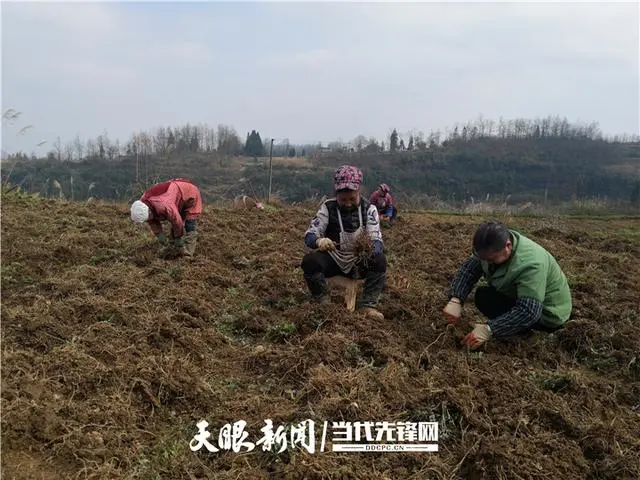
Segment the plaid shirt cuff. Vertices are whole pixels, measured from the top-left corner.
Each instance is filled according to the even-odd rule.
[[[494,337],[506,337],[515,335],[527,331],[540,319],[544,305],[539,301],[532,298],[519,298],[513,308],[501,316],[488,320],[488,324]]]
[[[464,262],[457,272],[452,282],[450,290],[449,298],[453,297],[457,297],[463,302],[470,293],[474,286],[482,276],[483,272],[480,260],[472,256]]]

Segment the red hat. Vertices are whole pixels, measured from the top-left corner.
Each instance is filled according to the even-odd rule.
[[[362,171],[355,166],[343,165],[335,172],[334,181],[334,185],[336,192],[343,189],[358,190],[362,182],[363,176]]]

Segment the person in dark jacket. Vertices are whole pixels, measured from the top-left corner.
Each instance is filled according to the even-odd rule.
[[[339,274],[349,278],[364,278],[363,294],[357,305],[359,309],[369,317],[376,319],[384,319],[383,315],[377,308],[379,297],[384,287],[386,278],[386,260],[383,250],[383,243],[378,212],[377,208],[360,195],[363,173],[356,167],[344,164],[335,172],[334,181],[335,198],[323,201],[305,233],[304,241],[307,246],[316,250],[305,255],[301,263],[305,280],[314,301],[328,302],[328,291],[326,279]],[[363,258],[358,253],[358,246],[364,237],[371,247],[371,254],[369,258]]]

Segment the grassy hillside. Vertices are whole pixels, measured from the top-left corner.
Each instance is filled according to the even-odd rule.
[[[620,144],[587,139],[548,138],[538,139],[528,138],[522,139],[481,138],[471,141],[454,141],[422,151],[388,153],[342,153],[315,155],[310,157],[278,158],[274,160],[272,191],[287,203],[298,202],[330,193],[332,171],[342,163],[352,163],[362,168],[365,174],[365,187],[369,192],[382,182],[390,184],[396,199],[406,205],[430,206],[437,199],[453,205],[489,200],[498,203],[522,204],[528,202],[551,205],[576,199],[605,198],[637,211],[640,206],[640,148],[633,144]],[[64,198],[85,199],[91,196],[104,199],[131,200],[154,182],[176,176],[192,177],[202,187],[207,203],[216,202],[241,193],[266,197],[269,183],[268,158],[229,156],[211,153],[187,153],[171,156],[124,157],[121,161],[111,161],[95,158],[76,163],[62,162],[52,159],[39,161],[23,160],[18,162],[13,170],[7,164],[3,169],[3,179],[11,173],[11,181],[44,196],[58,196],[60,192],[54,186],[54,180],[60,183]]]
[[[304,251],[302,236],[313,210],[289,207],[270,212],[245,213],[207,208],[202,218],[196,256],[193,262],[157,260],[151,234],[129,222],[127,205],[90,205],[35,199],[13,192],[2,197],[2,478],[128,479],[190,478],[480,479],[547,478],[640,479],[640,311],[640,270],[631,267],[640,255],[640,231],[636,219],[590,220],[511,218],[508,223],[552,250],[571,281],[574,303],[573,319],[562,332],[505,343],[493,341],[482,352],[469,352],[459,344],[469,325],[446,329],[441,314],[449,281],[468,251],[471,234],[481,217],[408,214],[392,229],[383,230],[390,271],[380,307],[387,318],[377,322],[345,311],[337,296],[331,306],[309,306],[299,264]],[[202,418],[209,422],[213,442],[224,423],[245,419],[251,442],[261,437],[264,418],[285,425],[313,419],[320,433],[324,421],[439,421],[439,453],[309,453],[305,451],[263,452],[259,447],[249,453],[190,451],[189,444]],[[480,318],[472,305],[465,307],[464,320],[471,322]]]

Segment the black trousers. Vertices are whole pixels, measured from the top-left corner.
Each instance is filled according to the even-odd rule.
[[[481,313],[490,319],[495,318],[505,313],[515,306],[516,300],[508,297],[497,291],[494,287],[486,286],[481,286],[476,289],[475,298],[475,305]],[[530,329],[550,333],[562,328],[564,326],[554,327],[549,327],[538,322],[531,327]]]
[[[390,218],[393,222],[397,217],[397,209],[394,204],[392,207],[391,205],[392,212]],[[386,207],[384,208],[378,208],[378,214],[381,215],[386,215],[389,208],[390,207]]]
[[[197,221],[195,218],[187,220],[186,219],[188,213],[186,209],[185,209],[180,212],[182,220],[183,220],[184,224],[185,232],[187,233],[191,232],[195,232],[197,227]]]
[[[384,287],[386,278],[386,258],[384,253],[370,259],[366,264],[359,264],[346,275],[342,272],[339,266],[327,252],[315,251],[306,254],[302,260],[301,265],[308,288],[313,297],[320,298],[328,294],[326,279],[338,275],[354,278],[357,272],[360,277],[364,277],[363,295],[358,304],[362,307],[366,306],[373,307],[377,305],[381,293]]]
[[[196,231],[197,223],[198,222],[194,219],[189,219],[191,220],[187,220],[184,222],[185,230],[187,233]]]

